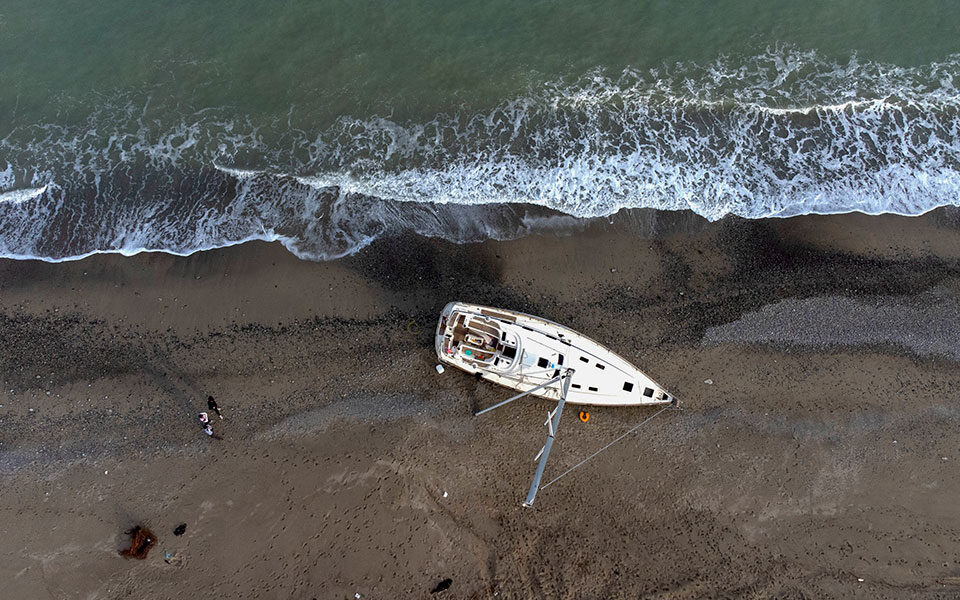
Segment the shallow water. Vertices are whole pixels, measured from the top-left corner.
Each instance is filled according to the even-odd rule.
[[[0,15],[0,255],[60,259],[101,251],[135,252],[147,248],[183,253],[253,239],[280,239],[301,256],[320,259],[350,253],[383,233],[411,230],[459,241],[520,236],[548,218],[605,216],[624,208],[686,209],[713,220],[732,213],[750,218],[853,211],[916,214],[960,200],[960,5],[941,2],[663,2],[174,2],[41,2],[8,2]]]

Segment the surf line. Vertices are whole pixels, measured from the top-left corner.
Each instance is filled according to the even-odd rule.
[[[548,487],[570,473],[583,465],[626,437],[638,430],[639,428],[667,410],[680,410],[679,406],[674,402],[665,406],[655,413],[606,445],[601,448],[541,487],[541,490]]]

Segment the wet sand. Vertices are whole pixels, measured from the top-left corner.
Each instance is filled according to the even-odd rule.
[[[960,372],[948,331],[960,331],[960,218],[957,211],[939,210],[919,218],[841,216],[707,223],[679,215],[657,215],[656,235],[639,238],[624,218],[571,235],[459,246],[422,238],[382,239],[356,256],[326,263],[301,262],[277,244],[256,243],[193,255],[96,256],[71,264],[0,261],[0,476],[0,577],[4,598],[423,598],[445,578],[453,583],[435,598],[638,598],[771,597],[948,598],[960,596],[960,433]],[[506,397],[508,392],[453,370],[437,375],[431,335],[441,306],[455,299],[515,309],[557,320],[611,346],[680,397],[682,410],[665,412],[604,454],[541,492],[533,511],[520,506],[533,472],[548,403],[530,399],[473,419],[472,412]],[[593,409],[587,424],[566,413],[545,482],[652,414],[651,409]],[[144,562],[122,559],[123,532],[136,524],[148,524],[160,540]],[[212,422],[220,440],[204,436],[197,418],[211,393],[226,417]]]

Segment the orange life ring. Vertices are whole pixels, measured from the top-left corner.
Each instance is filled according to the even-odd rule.
[[[579,419],[583,422],[585,423],[589,421],[590,417],[590,416],[589,412],[585,411],[580,411],[579,414]]]

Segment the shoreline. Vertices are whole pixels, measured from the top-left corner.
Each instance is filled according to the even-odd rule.
[[[955,314],[928,300],[932,290],[951,302],[960,291],[960,220],[955,209],[938,209],[921,217],[842,215],[692,223],[682,215],[628,215],[562,236],[542,235],[461,245],[413,235],[381,238],[354,255],[327,262],[303,261],[277,243],[255,242],[193,254],[98,255],[66,263],[0,260],[1,365],[0,454],[3,576],[14,596],[205,597],[425,597],[439,580],[452,578],[448,597],[598,596],[691,598],[732,595],[899,598],[957,592],[960,520],[952,506],[960,487],[955,421],[960,375],[949,356],[920,356],[895,345],[818,343],[851,323],[862,330],[872,322],[831,314],[826,299],[881,307],[903,317],[899,331],[919,337],[934,316],[946,328]],[[525,402],[475,420],[471,412],[505,397],[502,390],[459,373],[433,371],[432,331],[441,306],[454,299],[512,308],[561,322],[609,346],[677,394],[684,410],[664,415],[541,495],[536,511],[519,509],[542,438],[543,402]],[[595,409],[589,423],[566,420],[545,481],[651,414],[640,409]],[[142,520],[160,537],[147,561],[125,561],[117,555],[123,531]],[[227,416],[212,423],[221,440],[207,439],[195,420],[211,393]],[[803,330],[814,343],[785,330],[798,306],[810,306]],[[163,562],[164,549],[183,558],[175,566]],[[182,538],[170,533],[180,521],[189,525]],[[654,220],[653,236],[636,235]]]
[[[76,262],[100,256],[118,256],[129,257],[157,254],[186,258],[200,253],[213,252],[252,243],[278,243],[297,258],[313,262],[329,262],[347,259],[360,253],[369,245],[380,239],[416,236],[439,239],[459,245],[481,244],[489,242],[510,242],[532,236],[568,236],[599,229],[632,234],[642,239],[652,239],[680,233],[693,233],[717,227],[731,221],[770,223],[781,221],[813,223],[823,219],[836,219],[857,222],[866,219],[887,224],[915,219],[956,226],[960,221],[960,206],[952,205],[937,206],[916,214],[896,213],[871,213],[856,211],[748,218],[730,213],[718,220],[711,221],[692,210],[665,210],[650,208],[622,208],[608,216],[578,217],[544,206],[527,203],[456,204],[412,203],[417,208],[408,215],[355,226],[350,235],[364,237],[356,230],[373,227],[381,229],[369,240],[354,239],[355,248],[325,256],[331,249],[297,249],[297,245],[308,246],[317,241],[270,231],[216,245],[184,250],[139,247],[89,251],[57,258],[22,254],[0,255],[0,261],[34,261],[52,264]],[[463,221],[481,223],[484,232],[472,227],[458,228]],[[416,213],[429,208],[440,212],[432,215]],[[491,234],[490,227],[499,227],[499,237]],[[337,187],[333,186],[318,194],[336,191]],[[507,217],[497,217],[496,212],[504,210]]]

